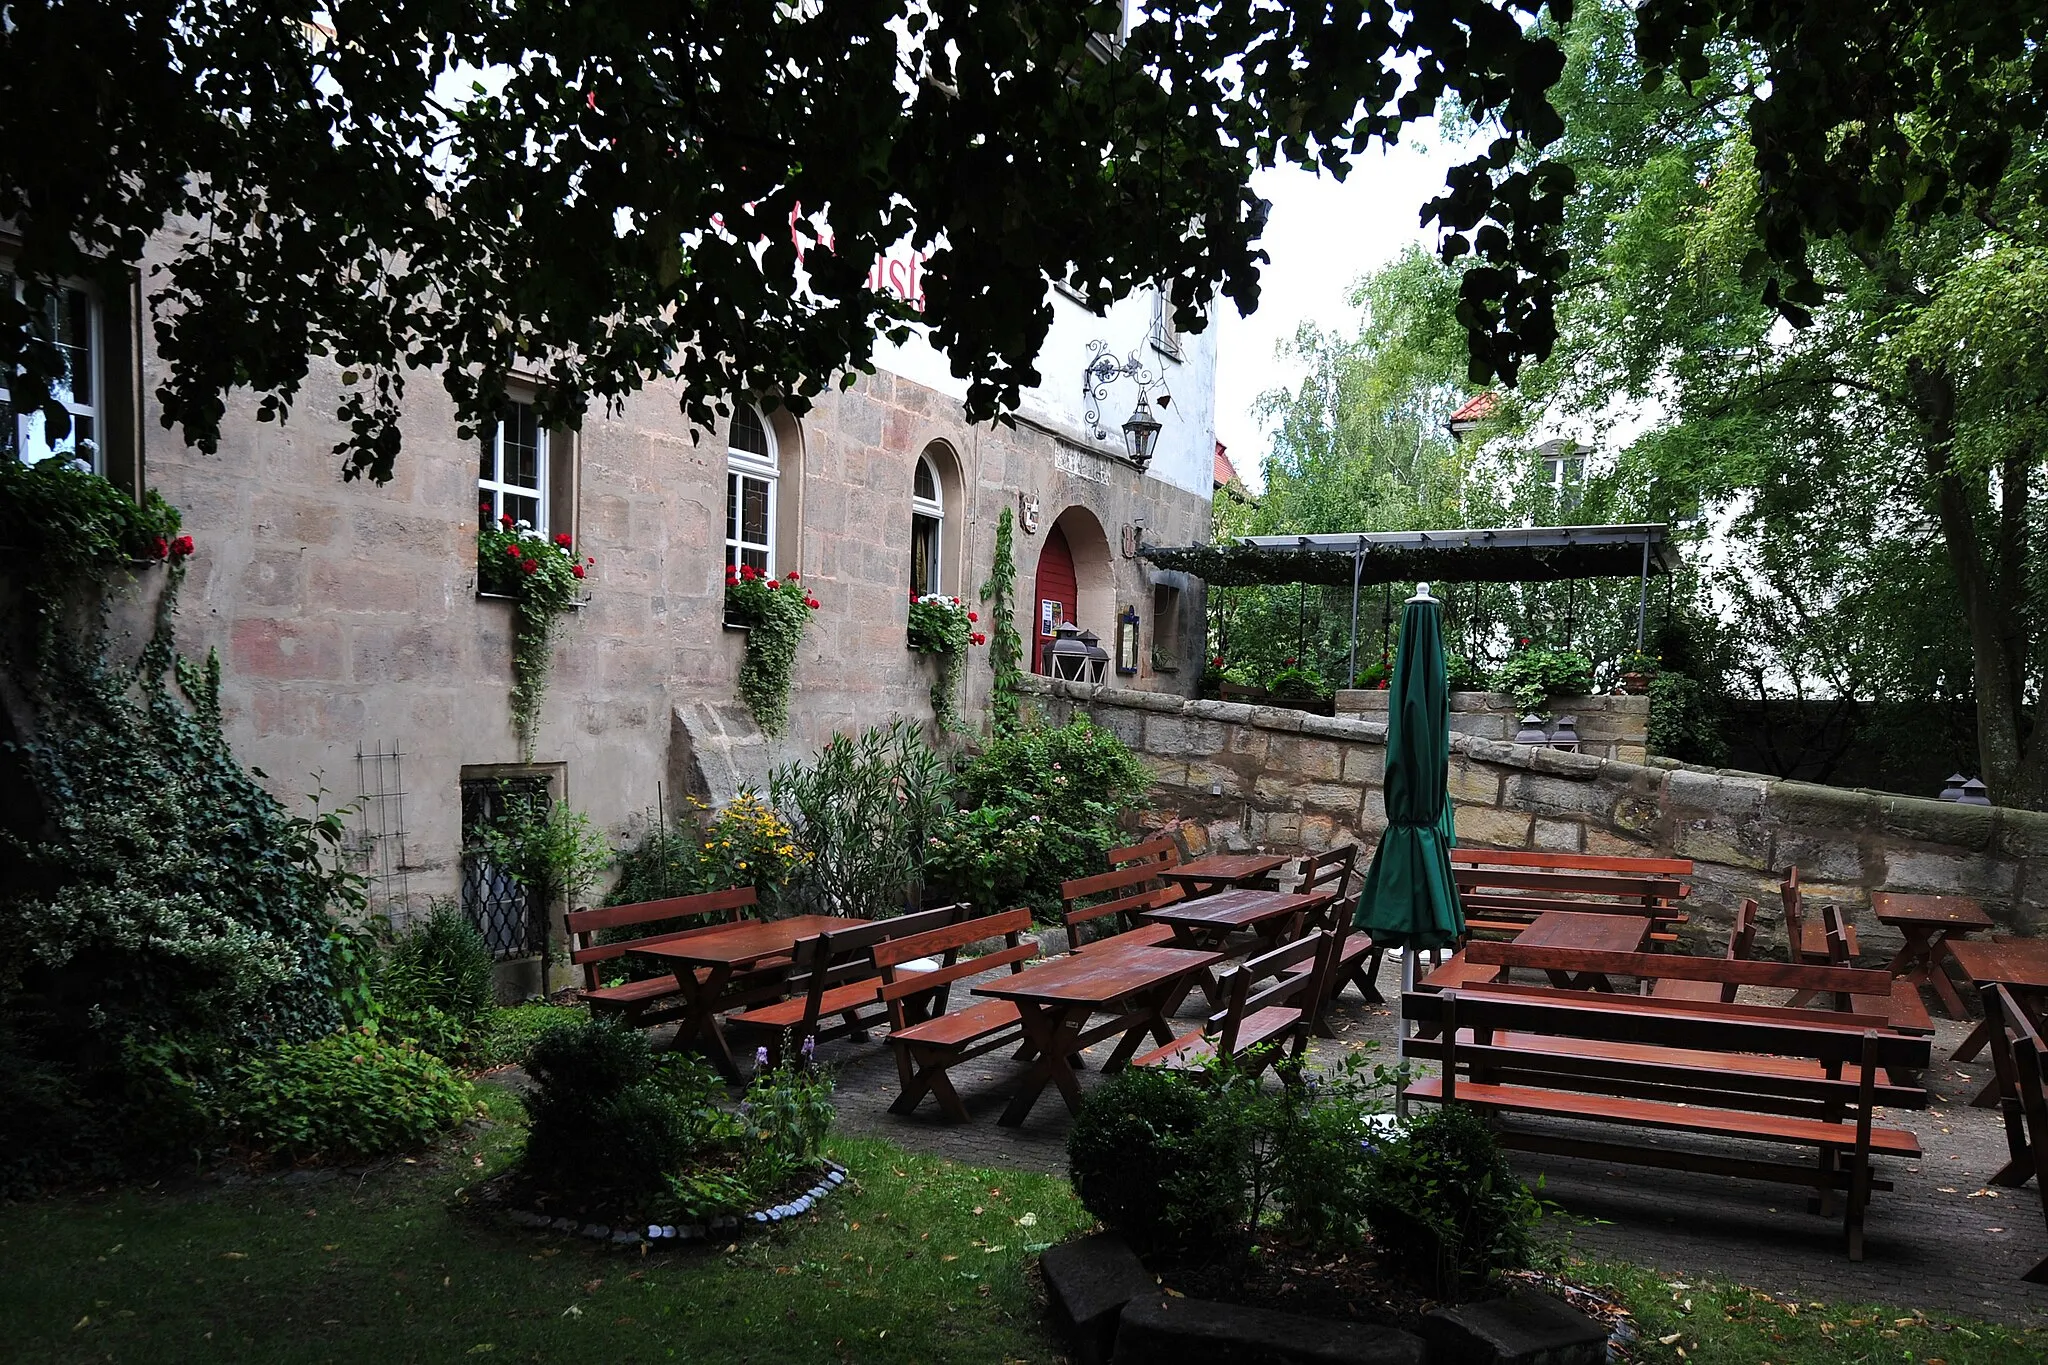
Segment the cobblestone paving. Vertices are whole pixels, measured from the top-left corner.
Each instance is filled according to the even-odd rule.
[[[2004,1137],[1997,1110],[1968,1108],[1967,1100],[1989,1076],[1988,1056],[1960,1069],[1946,1063],[1968,1026],[1941,1020],[1934,1044],[1933,1102],[1926,1111],[1888,1112],[1885,1120],[1919,1133],[1926,1156],[1920,1163],[1888,1163],[1897,1188],[1874,1195],[1867,1217],[1866,1260],[1852,1264],[1844,1253],[1840,1218],[1808,1214],[1805,1194],[1797,1187],[1564,1158],[1516,1154],[1517,1167],[1575,1220],[1568,1235],[1587,1254],[1627,1260],[1677,1275],[1709,1275],[1812,1302],[1866,1301],[2048,1327],[2048,1290],[2017,1278],[2048,1250],[2041,1206],[2033,1188],[1984,1192],[1983,1181],[2005,1161]],[[1001,1052],[960,1067],[952,1073],[973,1120],[964,1126],[942,1123],[930,1099],[908,1119],[887,1112],[898,1091],[894,1062],[886,1046],[876,1041],[828,1044],[820,1053],[838,1069],[840,1127],[976,1165],[1063,1173],[1069,1117],[1056,1089],[1048,1087],[1021,1129],[997,1125],[1021,1067]],[[1377,1044],[1391,1062],[1396,1025],[1389,1009],[1365,1007],[1348,989],[1338,1010],[1338,1040],[1318,1042],[1312,1057]],[[1100,1083],[1099,1065],[1113,1045],[1104,1042],[1086,1054],[1095,1063],[1080,1075],[1084,1090]],[[1198,1026],[1200,997],[1196,992],[1183,1012],[1187,1029]],[[1383,972],[1384,990],[1396,977],[1391,962]]]

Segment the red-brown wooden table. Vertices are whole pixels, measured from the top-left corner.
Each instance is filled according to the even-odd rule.
[[[1942,967],[1943,958],[1954,960],[1949,944],[1962,941],[1973,933],[1993,929],[1993,922],[1977,901],[1962,897],[1877,892],[1870,896],[1874,918],[1899,930],[1906,940],[1889,965],[1890,974],[1931,988],[1951,1018],[1966,1018],[1967,1008]]]
[[[1122,1069],[1149,1031],[1162,1044],[1172,1041],[1164,1012],[1185,994],[1188,977],[1224,959],[1220,953],[1156,946],[1105,949],[1053,959],[975,987],[976,994],[1011,1000],[1018,1008],[1023,1031],[1036,1060],[999,1120],[1003,1126],[1020,1126],[1048,1083],[1057,1085],[1070,1111],[1078,1110],[1081,1094],[1073,1062],[1083,1048],[1121,1032],[1123,1036],[1104,1067],[1105,1073]],[[1100,1012],[1113,1017],[1090,1029],[1090,1019]]]
[[[1228,940],[1234,932],[1249,931],[1257,936],[1257,953],[1277,946],[1307,909],[1322,901],[1322,896],[1236,888],[1198,899],[1187,900],[1141,913],[1141,918],[1168,925],[1175,933],[1175,946],[1220,953],[1227,958],[1245,954],[1229,950]],[[1199,979],[1206,997],[1214,1004],[1218,1001],[1213,974],[1205,968]]]
[[[1176,866],[1160,868],[1157,875],[1186,887],[1192,896],[1201,896],[1222,887],[1239,887],[1259,880],[1293,860],[1289,855],[1262,854],[1221,854],[1207,855]]]
[[[1968,940],[1950,943],[1949,952],[1968,977],[1979,987],[1994,983],[2004,985],[2020,1008],[2026,1011],[2038,1029],[2043,1021],[2042,1001],[2048,994],[2048,939],[1996,938],[1988,941]],[[1957,1064],[1971,1061],[1989,1041],[1988,1021],[1981,1019],[1952,1057]],[[1991,1107],[1997,1103],[1997,1083],[1995,1076],[1971,1102],[1977,1107]]]
[[[806,915],[766,921],[743,921],[688,937],[632,950],[633,956],[654,960],[676,975],[685,1009],[672,1045],[680,1046],[693,1039],[700,1040],[711,1061],[729,1081],[742,1079],[718,1021],[719,1010],[743,1003],[756,1003],[751,995],[727,997],[734,975],[778,956],[788,956],[800,940],[866,921],[834,916]]]
[[[1568,948],[1586,951],[1637,952],[1653,927],[1650,917],[1623,914],[1544,911],[1513,939],[1518,946]],[[1565,989],[1612,991],[1616,989],[1603,973],[1548,972],[1552,984]]]

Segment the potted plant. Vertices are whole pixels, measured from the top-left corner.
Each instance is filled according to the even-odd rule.
[[[510,598],[514,605],[512,718],[527,762],[533,758],[538,720],[552,662],[553,637],[560,617],[581,601],[583,585],[595,558],[577,555],[572,537],[563,532],[548,538],[535,531],[529,523],[506,515],[480,529],[477,538],[477,590],[481,595]]]
[[[1646,695],[1651,681],[1659,670],[1661,660],[1659,656],[1637,650],[1624,655],[1620,662],[1620,690],[1631,695]]]
[[[942,730],[963,730],[957,703],[961,667],[970,646],[984,645],[987,635],[975,629],[980,617],[959,598],[935,594],[911,595],[907,625],[907,644],[911,650],[937,658],[939,668],[930,692],[935,721]]]
[[[820,607],[794,570],[779,578],[765,576],[748,564],[727,567],[725,588],[727,622],[747,628],[747,642],[738,682],[740,692],[765,734],[781,734],[787,722],[787,700],[796,652],[810,615]]]
[[[1496,672],[1494,682],[1496,689],[1511,694],[1516,710],[1524,715],[1547,713],[1548,700],[1554,696],[1575,696],[1587,694],[1593,684],[1593,665],[1586,656],[1576,651],[1533,645],[1524,638]]]

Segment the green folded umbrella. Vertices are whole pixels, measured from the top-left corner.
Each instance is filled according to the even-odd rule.
[[[1384,789],[1388,824],[1373,857],[1353,922],[1379,946],[1426,950],[1451,946],[1464,935],[1465,918],[1447,852],[1456,843],[1452,809],[1447,793],[1449,742],[1449,699],[1438,603],[1427,596],[1426,585],[1406,605],[1390,684]]]

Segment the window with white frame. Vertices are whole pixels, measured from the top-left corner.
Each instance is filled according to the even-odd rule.
[[[752,566],[759,574],[772,576],[775,572],[776,497],[779,463],[774,433],[757,408],[743,402],[736,405],[730,427],[728,442],[728,508],[726,528],[726,563],[728,567]]]
[[[1591,447],[1560,439],[1553,439],[1538,446],[1538,487],[1550,490],[1566,506],[1575,505],[1586,478],[1587,460],[1592,453]]]
[[[941,551],[944,519],[943,491],[937,472],[929,456],[919,456],[915,467],[912,500],[911,593],[918,596],[943,592]]]
[[[63,369],[52,381],[50,393],[70,414],[70,432],[52,439],[43,411],[18,412],[13,403],[10,376],[0,372],[0,447],[6,455],[33,464],[56,455],[79,459],[99,473],[105,473],[101,439],[104,356],[103,322],[97,300],[83,287],[67,284],[48,291],[37,327],[38,337],[56,347]],[[0,286],[21,297],[23,286],[17,276],[0,275]]]
[[[1155,351],[1172,360],[1179,361],[1184,358],[1183,347],[1175,319],[1173,302],[1167,290],[1163,287],[1153,290],[1153,311],[1151,342]]]
[[[481,445],[479,472],[479,525],[490,526],[506,516],[525,523],[542,536],[549,532],[550,482],[549,432],[540,424],[533,404],[515,402]]]

